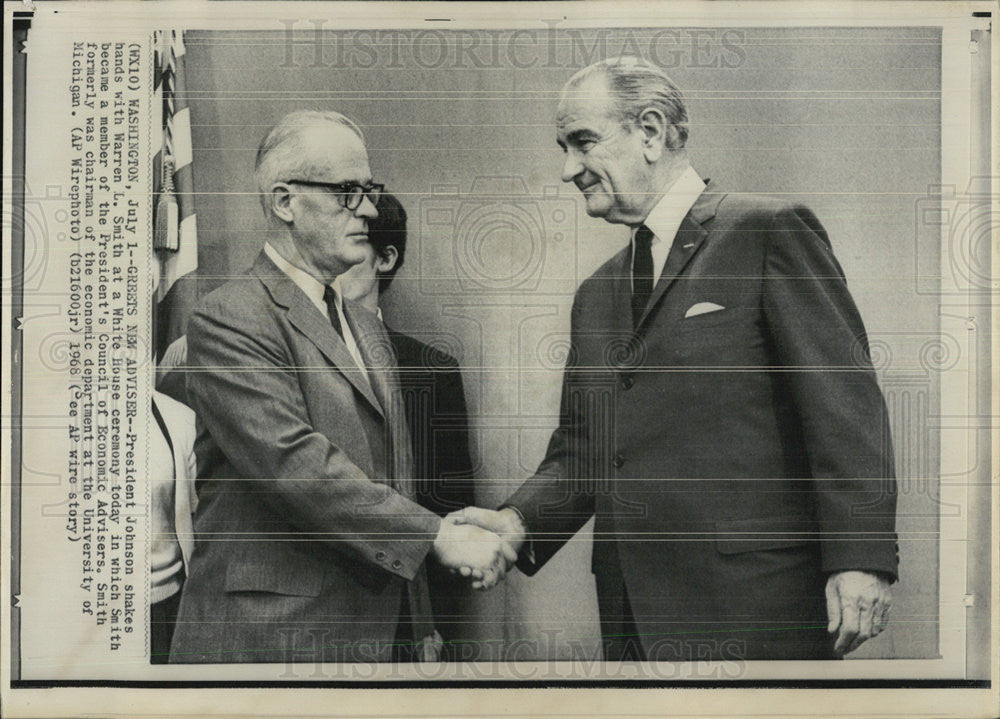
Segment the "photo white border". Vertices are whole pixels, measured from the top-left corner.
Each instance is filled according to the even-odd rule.
[[[561,19],[560,27],[600,28],[656,26],[671,27],[779,27],[938,26],[942,28],[942,183],[963,191],[971,180],[969,30],[989,24],[989,19],[972,20],[972,11],[998,12],[994,3],[728,3],[545,3],[508,5],[451,3],[299,3],[275,4],[219,3],[52,3],[36,4],[31,33],[133,30],[140,29],[281,30],[277,16],[329,20],[339,29],[423,27],[444,30],[502,28],[541,29],[539,19]],[[942,591],[947,587],[966,587],[970,477],[941,484],[941,500],[961,507],[959,518],[940,518],[940,659],[902,660],[854,660],[842,662],[748,662],[740,680],[796,679],[963,679],[966,671],[966,609],[964,593]],[[953,714],[961,696],[985,698],[982,691],[954,689],[908,702],[891,689],[799,690],[792,695],[794,706],[814,714],[863,712],[917,716]],[[959,363],[941,376],[941,416],[967,422],[965,443],[942,440],[941,477],[963,477],[974,461],[975,343],[965,344]],[[227,713],[254,714],[275,711],[315,711],[314,700],[300,694],[265,692],[230,688],[221,704],[210,698],[220,689],[171,690],[169,702],[180,710],[180,700],[200,714],[224,707]],[[622,689],[574,689],[571,699],[561,690],[517,689],[519,712],[568,715],[572,706],[581,706],[581,715],[608,716],[621,713],[621,696],[635,696]],[[488,709],[470,694],[465,710],[452,689],[393,690],[392,708],[428,706],[432,716],[466,716]],[[720,696],[658,689],[679,699],[677,711],[654,700],[654,716],[706,713],[721,717]],[[9,689],[9,661],[0,673],[5,700],[19,710],[30,708],[32,699],[47,698],[35,707],[49,714],[63,711],[51,701],[64,690]],[[963,322],[976,314],[970,294],[942,307],[941,331],[971,338]],[[274,681],[274,668],[257,665],[210,666],[211,680]],[[207,666],[155,666],[157,681],[205,681]],[[364,692],[339,692],[323,712],[349,717],[367,702]],[[775,705],[757,703],[781,690],[758,689],[739,692],[740,713],[775,713]],[[992,480],[992,577],[998,576],[996,479]],[[142,697],[145,690],[115,690],[123,713],[148,712],[143,703],[129,706],[129,697]],[[12,42],[4,47],[5,107],[10,107]],[[149,679],[150,667],[124,667],[119,681]],[[10,366],[4,362],[4,417],[10,417]],[[10,507],[9,461],[4,461],[3,510]],[[997,656],[997,602],[993,596],[991,654]],[[992,48],[993,108],[997,107],[997,51]],[[520,664],[518,674],[554,666],[548,662]],[[9,460],[10,422],[3,427],[3,460]],[[10,606],[4,601],[0,621],[5,634],[10,625]],[[9,302],[3,304],[5,341],[10,339]],[[994,660],[989,695],[996,697],[998,669]],[[8,26],[11,11],[25,9],[21,2],[4,5]],[[9,588],[9,556],[4,552],[4,589]],[[9,538],[10,513],[3,512],[3,538]],[[10,167],[10,142],[4,142],[5,175]],[[62,707],[75,714],[82,706],[73,700]],[[948,237],[942,232],[942,259],[947,259]],[[9,253],[4,252],[4,277],[10,277]],[[385,667],[397,682],[402,669]],[[1000,435],[990,423],[994,449]],[[4,209],[9,218],[9,193],[4,193]],[[9,138],[9,115],[5,113],[5,137]],[[836,705],[830,702],[828,691],[837,692]],[[445,704],[466,714],[441,710]],[[994,277],[1000,264],[994,251]],[[70,696],[86,690],[65,690]],[[995,387],[998,374],[990,367]],[[63,669],[61,679],[72,679]]]

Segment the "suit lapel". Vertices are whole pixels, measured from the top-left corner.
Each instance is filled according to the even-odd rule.
[[[382,409],[368,382],[355,362],[342,339],[333,328],[330,322],[291,279],[275,265],[262,251],[252,270],[267,288],[276,303],[286,308],[289,322],[300,331],[381,415]]]
[[[397,361],[393,345],[385,328],[375,315],[352,302],[344,302],[345,314],[363,360],[367,366],[375,396],[383,408],[388,423],[392,450],[391,477],[394,486],[405,496],[414,499],[412,446],[407,423],[405,406],[399,382]]]
[[[392,359],[394,351],[388,337],[375,316],[350,302],[344,301],[344,313],[362,359],[366,366],[371,386],[376,400],[386,413],[391,395],[391,379],[387,368],[396,366]]]
[[[674,283],[703,245],[708,233],[704,226],[714,215],[723,195],[713,192],[713,186],[709,184],[683,219],[675,236],[660,278],[655,286],[637,327],[636,332],[641,329],[666,292]]]

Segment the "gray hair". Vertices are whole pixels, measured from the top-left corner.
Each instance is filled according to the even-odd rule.
[[[285,115],[280,122],[271,128],[263,138],[258,148],[255,163],[255,179],[260,199],[266,217],[271,218],[269,198],[271,187],[277,182],[289,179],[293,176],[308,177],[316,170],[311,153],[301,145],[302,130],[326,123],[346,126],[364,142],[363,132],[352,120],[338,112],[326,111],[300,110]]]
[[[673,147],[667,140],[669,149],[678,150],[684,148],[688,135],[688,117],[682,93],[666,73],[653,64],[635,56],[626,56],[621,58],[607,59],[593,64],[577,72],[564,86],[563,92],[567,93],[578,87],[585,81],[596,76],[605,77],[614,103],[613,111],[623,126],[630,126],[638,120],[642,112],[650,107],[660,110],[676,131],[676,140]]]

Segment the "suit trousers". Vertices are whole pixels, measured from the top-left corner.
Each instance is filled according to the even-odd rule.
[[[645,661],[646,657],[635,621],[616,550],[606,554],[601,561],[602,566],[596,567],[598,604],[603,648],[605,661]]]
[[[151,624],[150,639],[151,664],[164,664],[168,663],[170,647],[176,624],[177,615],[181,597],[181,590],[161,601],[150,605],[150,620]]]

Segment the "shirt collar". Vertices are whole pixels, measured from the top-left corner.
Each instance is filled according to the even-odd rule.
[[[324,296],[326,286],[310,274],[288,262],[270,243],[265,243],[264,252],[267,256],[283,272],[304,292],[307,297],[324,315],[329,316]],[[342,302],[338,276],[331,285],[336,294],[336,301],[339,307]]]
[[[705,188],[705,183],[691,165],[689,164],[677,179],[665,190],[664,194],[648,215],[644,223],[655,236],[654,245],[659,240],[671,244],[681,223]],[[633,227],[632,232],[633,239],[638,227]]]

